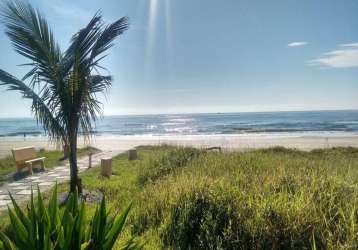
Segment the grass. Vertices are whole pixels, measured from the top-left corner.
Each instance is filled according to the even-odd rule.
[[[279,148],[264,149],[247,152],[208,152],[190,148],[181,148],[166,146],[159,147],[142,147],[138,148],[140,160],[128,162],[126,153],[114,158],[113,165],[114,175],[109,179],[100,177],[100,168],[93,168],[81,174],[83,184],[87,190],[99,190],[105,194],[112,212],[122,209],[133,200],[133,205],[127,225],[125,236],[129,238],[135,236],[145,243],[145,249],[358,249],[358,148],[339,148],[316,150],[309,152]],[[96,206],[91,204],[87,212],[92,214]],[[61,185],[62,191],[66,191],[69,185]]]
[[[317,150],[306,152],[281,148],[275,148],[243,152],[222,153],[201,151],[196,149],[164,146],[160,147],[139,147],[140,160],[129,162],[125,153],[115,158],[113,164],[114,175],[109,179],[99,177],[99,169],[95,168],[82,174],[82,179],[86,189],[103,191],[113,211],[122,208],[131,201],[134,201],[127,229],[127,236],[138,236],[145,244],[145,249],[325,249],[358,249],[358,148],[340,148]]]
[[[12,179],[11,173],[15,173],[16,169],[16,166],[12,156],[10,156],[3,159],[0,159],[0,185],[1,185],[6,181],[11,181]],[[42,151],[38,152],[38,157],[46,157],[45,162],[45,166],[47,169],[51,169],[56,166],[62,165],[66,162],[62,160],[63,156],[63,152],[61,151],[48,151],[40,150]],[[78,149],[78,157],[81,157],[87,155],[91,152],[95,153],[99,151],[99,150],[92,147],[84,147],[86,148],[82,148]],[[27,171],[27,167],[21,170],[23,171]]]

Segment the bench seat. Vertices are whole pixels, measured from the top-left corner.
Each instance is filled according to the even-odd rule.
[[[45,161],[46,157],[37,157],[35,148],[33,147],[26,147],[22,148],[16,148],[12,150],[12,153],[16,164],[17,170],[18,173],[22,168],[27,167],[31,175],[33,172],[33,165],[37,164],[38,163],[40,164],[42,169],[45,170],[44,159]]]
[[[47,158],[45,157],[39,157],[41,158],[37,158],[25,161],[26,165],[28,163],[31,163],[45,160]]]

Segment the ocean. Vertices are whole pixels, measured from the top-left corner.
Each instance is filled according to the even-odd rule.
[[[99,136],[104,135],[122,136],[129,135],[161,136],[182,135],[233,135],[231,134],[250,135],[254,134],[261,135],[298,135],[319,136],[332,135],[343,136],[358,135],[358,111],[301,111],[299,112],[272,112],[238,113],[186,114],[143,115],[109,116],[104,117],[98,121],[94,129],[93,133]],[[0,137],[31,137],[44,136],[44,132],[34,119],[28,118],[4,118],[0,120]]]

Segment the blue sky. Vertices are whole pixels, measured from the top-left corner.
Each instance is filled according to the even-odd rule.
[[[32,0],[31,3],[43,11],[47,17],[62,48],[65,49],[72,34],[85,25],[97,10],[101,9],[106,21],[110,22],[125,15],[130,17],[131,27],[119,40],[104,63],[115,79],[111,93],[103,100],[105,115],[122,114],[259,111],[339,109],[358,109],[358,1],[354,0],[299,0],[288,0],[260,1],[244,0],[108,0],[104,1]],[[27,62],[14,52],[1,26],[0,45],[0,68],[6,70],[20,78],[28,70],[17,65]],[[22,100],[19,94],[6,92],[0,88],[0,117],[30,116],[29,102]]]

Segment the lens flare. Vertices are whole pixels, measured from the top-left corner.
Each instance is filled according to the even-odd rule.
[[[146,53],[147,59],[151,56],[151,52],[152,54],[154,48],[155,40],[157,29],[156,30],[157,25],[158,5],[158,0],[150,0],[149,5],[148,25],[148,42],[147,51]]]
[[[148,0],[148,21],[147,38],[147,42],[145,52],[145,70],[147,74],[152,72],[153,69],[152,66],[155,48],[157,41],[158,37],[164,37],[165,38],[163,49],[166,50],[166,58],[163,58],[166,62],[168,74],[170,72],[171,64],[170,60],[173,40],[171,34],[172,34],[171,30],[172,26],[171,21],[171,0]],[[162,30],[164,31],[163,36],[157,32]],[[158,21],[160,15],[160,24]],[[164,11],[162,13],[158,11]]]
[[[171,29],[172,29],[172,25],[171,20],[172,22],[171,15],[171,1],[173,0],[165,0],[165,7],[166,35],[166,48],[167,64],[167,68],[169,78],[172,74],[172,71],[171,73],[172,65],[172,60],[171,60],[173,57],[172,53],[173,51],[173,39],[172,35],[173,33]]]

